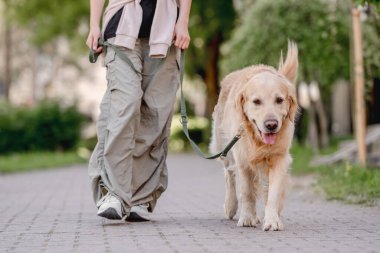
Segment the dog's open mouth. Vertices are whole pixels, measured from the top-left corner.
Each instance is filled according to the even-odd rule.
[[[263,133],[262,136],[263,140],[265,144],[272,145],[274,144],[276,140],[276,135],[278,134],[274,133]]]

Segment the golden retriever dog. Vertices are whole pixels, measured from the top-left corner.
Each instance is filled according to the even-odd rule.
[[[226,193],[224,207],[226,217],[232,219],[237,211],[239,202],[240,214],[237,226],[255,227],[260,221],[256,214],[256,201],[259,190],[261,190],[265,208],[265,214],[263,222],[263,230],[283,230],[284,226],[280,219],[280,215],[284,202],[288,179],[288,169],[292,160],[289,152],[294,132],[294,120],[298,108],[294,83],[298,67],[298,50],[296,44],[289,41],[287,55],[284,62],[281,55],[279,69],[264,65],[255,65],[234,72],[225,77],[221,84],[221,92],[213,114],[213,133],[209,151],[214,153],[223,149],[234,136],[241,133],[241,138],[235,145],[225,158],[221,158],[225,168],[225,177]],[[239,201],[237,197],[237,189],[239,193]]]

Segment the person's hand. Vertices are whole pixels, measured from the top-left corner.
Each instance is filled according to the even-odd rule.
[[[178,21],[175,27],[173,38],[175,46],[181,49],[187,49],[189,46],[190,40],[190,36],[188,30],[188,24],[184,22]]]
[[[98,47],[98,41],[101,35],[100,28],[98,27],[91,27],[90,30],[86,43],[86,44],[89,48],[93,50],[97,53],[101,53],[103,48],[102,47]]]

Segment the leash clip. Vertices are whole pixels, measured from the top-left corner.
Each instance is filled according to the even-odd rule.
[[[187,126],[188,121],[186,116],[182,115],[181,118],[180,122],[183,124],[186,124]]]
[[[241,123],[238,131],[238,132],[235,137],[239,139],[240,139],[244,131],[243,123],[242,125]]]

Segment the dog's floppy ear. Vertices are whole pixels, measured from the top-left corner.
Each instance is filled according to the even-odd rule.
[[[289,91],[288,98],[289,107],[287,117],[290,121],[294,123],[295,119],[299,109],[298,107],[298,103],[297,102],[295,88],[293,87],[289,87]]]
[[[236,109],[246,131],[246,133],[252,136],[251,138],[254,139],[255,133],[254,135],[255,131],[254,128],[253,128],[251,123],[244,111],[244,106],[246,101],[246,97],[244,93],[245,88],[242,88],[238,94],[235,104]]]
[[[244,89],[240,89],[242,90],[239,92],[235,102],[235,107],[242,122],[243,126],[245,130],[245,133],[251,136],[252,141],[253,140],[255,140],[255,131],[250,122],[244,111],[244,107],[246,100],[246,98],[244,94]]]
[[[281,55],[278,71],[286,77],[290,82],[294,83],[297,75],[298,67],[298,50],[297,46],[294,42],[290,41],[288,41],[288,48],[287,55],[285,61],[283,61],[282,52]]]
[[[246,99],[244,95],[244,93],[243,88],[238,94],[237,99],[236,97],[235,107],[240,117],[243,121],[244,122],[248,121],[248,119],[245,113],[244,112],[244,106]]]

